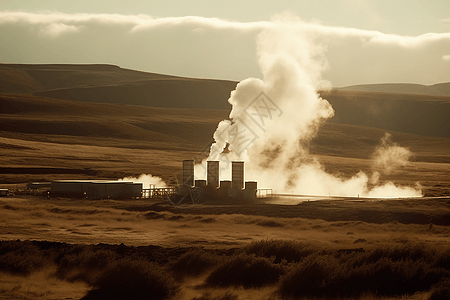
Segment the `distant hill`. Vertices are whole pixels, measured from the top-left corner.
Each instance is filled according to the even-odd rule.
[[[209,109],[230,111],[231,107],[227,100],[238,82],[219,80],[188,78],[130,70],[111,65],[36,65],[0,64],[0,93],[34,96],[71,101],[169,108]],[[330,122],[371,127],[426,136],[450,137],[450,82],[428,86],[413,84],[383,84],[354,86],[319,92],[321,96],[330,102],[335,110],[335,115]],[[5,112],[5,97],[0,102],[0,113]],[[30,106],[34,98],[26,98]]]
[[[436,96],[450,96],[450,83],[443,83],[431,85],[410,84],[406,83],[388,83],[384,84],[376,84],[354,85],[345,87],[337,88],[334,90],[345,91],[369,92],[386,93],[409,94],[423,95]]]
[[[450,137],[450,97],[420,95],[398,94],[391,94],[334,90],[330,91],[321,91],[320,95],[331,103],[335,111],[335,115],[330,122],[345,124],[367,126],[377,128],[426,136],[445,137]]]
[[[202,79],[188,78],[130,70],[111,65],[34,65],[0,64],[0,93],[24,94],[75,101],[126,104],[160,107],[197,108],[212,109],[231,109],[227,101],[237,82],[221,80]]]

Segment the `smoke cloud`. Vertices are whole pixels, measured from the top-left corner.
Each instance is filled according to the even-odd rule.
[[[145,189],[149,189],[151,185],[155,185],[158,188],[163,188],[167,187],[166,183],[159,177],[155,176],[153,176],[150,174],[141,174],[138,178],[134,177],[125,177],[121,179],[118,179],[118,181],[130,181],[136,183],[143,183],[143,188]]]
[[[418,188],[398,187],[391,183],[379,185],[379,173],[370,177],[361,171],[349,179],[343,179],[326,173],[318,159],[309,153],[308,145],[323,123],[334,115],[334,110],[328,101],[320,97],[316,91],[321,88],[332,86],[329,82],[323,80],[321,74],[329,67],[325,55],[326,47],[312,35],[295,25],[298,20],[288,14],[276,17],[271,28],[264,29],[257,37],[257,56],[263,79],[249,78],[240,82],[232,93],[228,101],[233,107],[228,119],[220,122],[214,134],[215,143],[211,147],[208,160],[221,160],[221,179],[228,179],[230,172],[230,161],[246,161],[246,180],[258,180],[258,186],[262,188],[273,188],[275,193],[289,193],[319,195],[382,197],[400,197],[421,196],[421,192]],[[375,164],[389,172],[391,169],[405,164],[410,155],[409,151],[392,143],[388,134],[383,139],[374,156]],[[205,169],[206,160],[196,167],[196,171]]]

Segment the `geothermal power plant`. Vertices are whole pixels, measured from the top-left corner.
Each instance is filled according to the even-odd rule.
[[[252,202],[261,197],[271,196],[272,192],[270,189],[257,189],[257,181],[244,181],[244,162],[240,161],[235,161],[231,162],[231,180],[220,180],[220,161],[207,161],[206,168],[206,180],[195,180],[194,160],[183,160],[182,165],[181,180],[175,185],[163,188],[152,185],[150,188],[144,189],[142,183],[127,181],[85,180],[55,180],[51,182],[35,183],[30,183],[26,186],[28,191],[42,192],[44,190],[47,197],[59,197],[93,199],[91,200],[104,199],[144,199],[148,198],[166,200],[175,205],[183,203],[236,201]]]
[[[191,191],[193,188],[193,196],[190,198],[196,197],[200,194],[199,198],[211,200],[231,200],[254,201],[258,196],[257,181],[244,181],[244,162],[240,161],[235,161],[231,162],[231,181],[227,180],[220,180],[220,161],[207,161],[206,170],[206,180],[195,180],[194,167],[194,160],[184,160],[182,172],[183,184],[178,186],[179,190],[175,189],[174,197],[186,194],[185,189],[191,187]]]

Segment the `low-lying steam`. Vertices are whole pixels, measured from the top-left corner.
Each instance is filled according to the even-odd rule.
[[[163,188],[167,187],[166,183],[159,177],[155,176],[153,176],[150,174],[142,174],[138,177],[125,177],[121,179],[118,179],[118,181],[130,181],[136,183],[142,183],[144,189],[149,189],[152,185],[158,188]]]
[[[249,78],[240,82],[227,101],[233,106],[228,120],[220,122],[214,134],[215,143],[211,147],[208,160],[221,160],[221,178],[225,179],[230,176],[229,162],[235,160],[246,161],[246,179],[258,180],[258,187],[273,188],[275,193],[289,193],[319,195],[377,197],[409,197],[422,195],[420,189],[408,187],[398,187],[391,183],[379,185],[379,174],[375,173],[370,177],[361,171],[349,179],[343,179],[327,173],[317,158],[309,153],[308,145],[323,123],[334,115],[334,110],[328,101],[320,97],[316,91],[330,84],[322,80],[321,72],[328,67],[324,54],[326,49],[312,36],[308,35],[296,26],[297,20],[278,18],[272,27],[264,30],[257,36],[257,51],[259,64],[264,79]],[[376,167],[384,169],[384,173],[389,173],[395,168],[406,164],[410,154],[409,150],[391,143],[388,135],[382,139],[381,146],[377,148],[373,157]],[[196,166],[196,174],[202,174],[206,164],[206,160]]]

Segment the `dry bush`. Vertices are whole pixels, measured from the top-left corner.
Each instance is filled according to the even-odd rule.
[[[240,297],[234,293],[230,291],[225,292],[227,293],[221,295],[215,296],[211,296],[211,294],[209,293],[207,293],[198,298],[196,298],[194,299],[201,300],[236,300]]]
[[[101,273],[93,283],[94,289],[89,292],[84,299],[162,299],[166,299],[176,294],[180,287],[178,283],[171,277],[169,272],[155,263],[149,262],[145,260],[140,260],[120,259],[109,264],[107,268]]]
[[[311,255],[303,260],[302,262],[290,266],[290,271],[281,278],[279,283],[278,292],[282,297],[283,299],[298,298],[302,296],[313,297],[318,297],[329,296],[329,288],[333,289],[335,285],[333,281],[334,280],[342,276],[340,264],[337,259],[332,256]]]
[[[206,284],[213,286],[241,286],[245,288],[255,288],[278,283],[279,278],[284,272],[283,267],[274,263],[272,259],[241,253],[225,260],[213,270],[206,280]]]
[[[258,241],[253,241],[248,245],[243,247],[242,251],[247,254],[255,254],[256,256],[269,258],[274,257],[274,262],[279,263],[284,260],[288,262],[297,262],[301,260],[305,257],[320,250],[316,247],[289,240],[262,240]]]
[[[446,278],[442,280],[437,284],[432,287],[432,291],[430,295],[429,300],[446,300],[450,299],[450,278]]]
[[[31,242],[11,241],[5,241],[0,243],[0,270],[13,274],[25,276],[42,269],[45,267],[53,265],[53,256],[51,252],[42,250]]]
[[[108,299],[113,298],[148,299],[166,299],[175,295],[180,285],[174,280],[192,276],[199,276],[210,272],[205,281],[206,287],[230,287],[259,288],[270,285],[277,290],[276,295],[284,299],[311,298],[341,299],[358,298],[368,295],[375,297],[395,297],[427,291],[431,293],[430,300],[450,299],[450,248],[426,245],[406,244],[394,246],[380,246],[365,250],[361,248],[333,250],[287,240],[264,240],[253,242],[239,249],[218,250],[175,248],[165,248],[153,246],[137,247],[130,247],[123,245],[71,245],[62,243],[42,242],[0,241],[0,270],[19,275],[28,275],[51,265],[57,265],[56,274],[59,279],[70,281],[84,281],[95,288],[84,299]],[[236,294],[230,293],[221,296],[205,294],[203,299],[236,299]]]
[[[57,273],[58,278],[73,282],[74,281],[82,281],[92,285],[97,275],[110,264],[118,259],[118,255],[114,252],[110,250],[101,250],[94,251],[88,246],[83,246],[74,248],[72,253],[68,253],[63,256],[60,261],[57,269]]]
[[[316,297],[338,298],[357,297],[366,294],[370,294],[378,296],[399,296],[428,290],[443,278],[450,275],[450,270],[439,266],[436,262],[444,259],[445,251],[440,252],[435,249],[423,246],[405,245],[394,247],[380,247],[366,252],[344,251],[336,251],[318,252],[305,258],[301,262],[289,265],[289,271],[280,280],[278,292],[283,298]]]
[[[169,263],[169,267],[176,275],[176,276],[181,278],[193,276],[197,276],[201,275],[210,270],[215,266],[219,264],[222,258],[222,257],[215,254],[210,253],[206,252],[202,249],[195,249],[190,251],[189,251],[182,255],[177,259]]]

